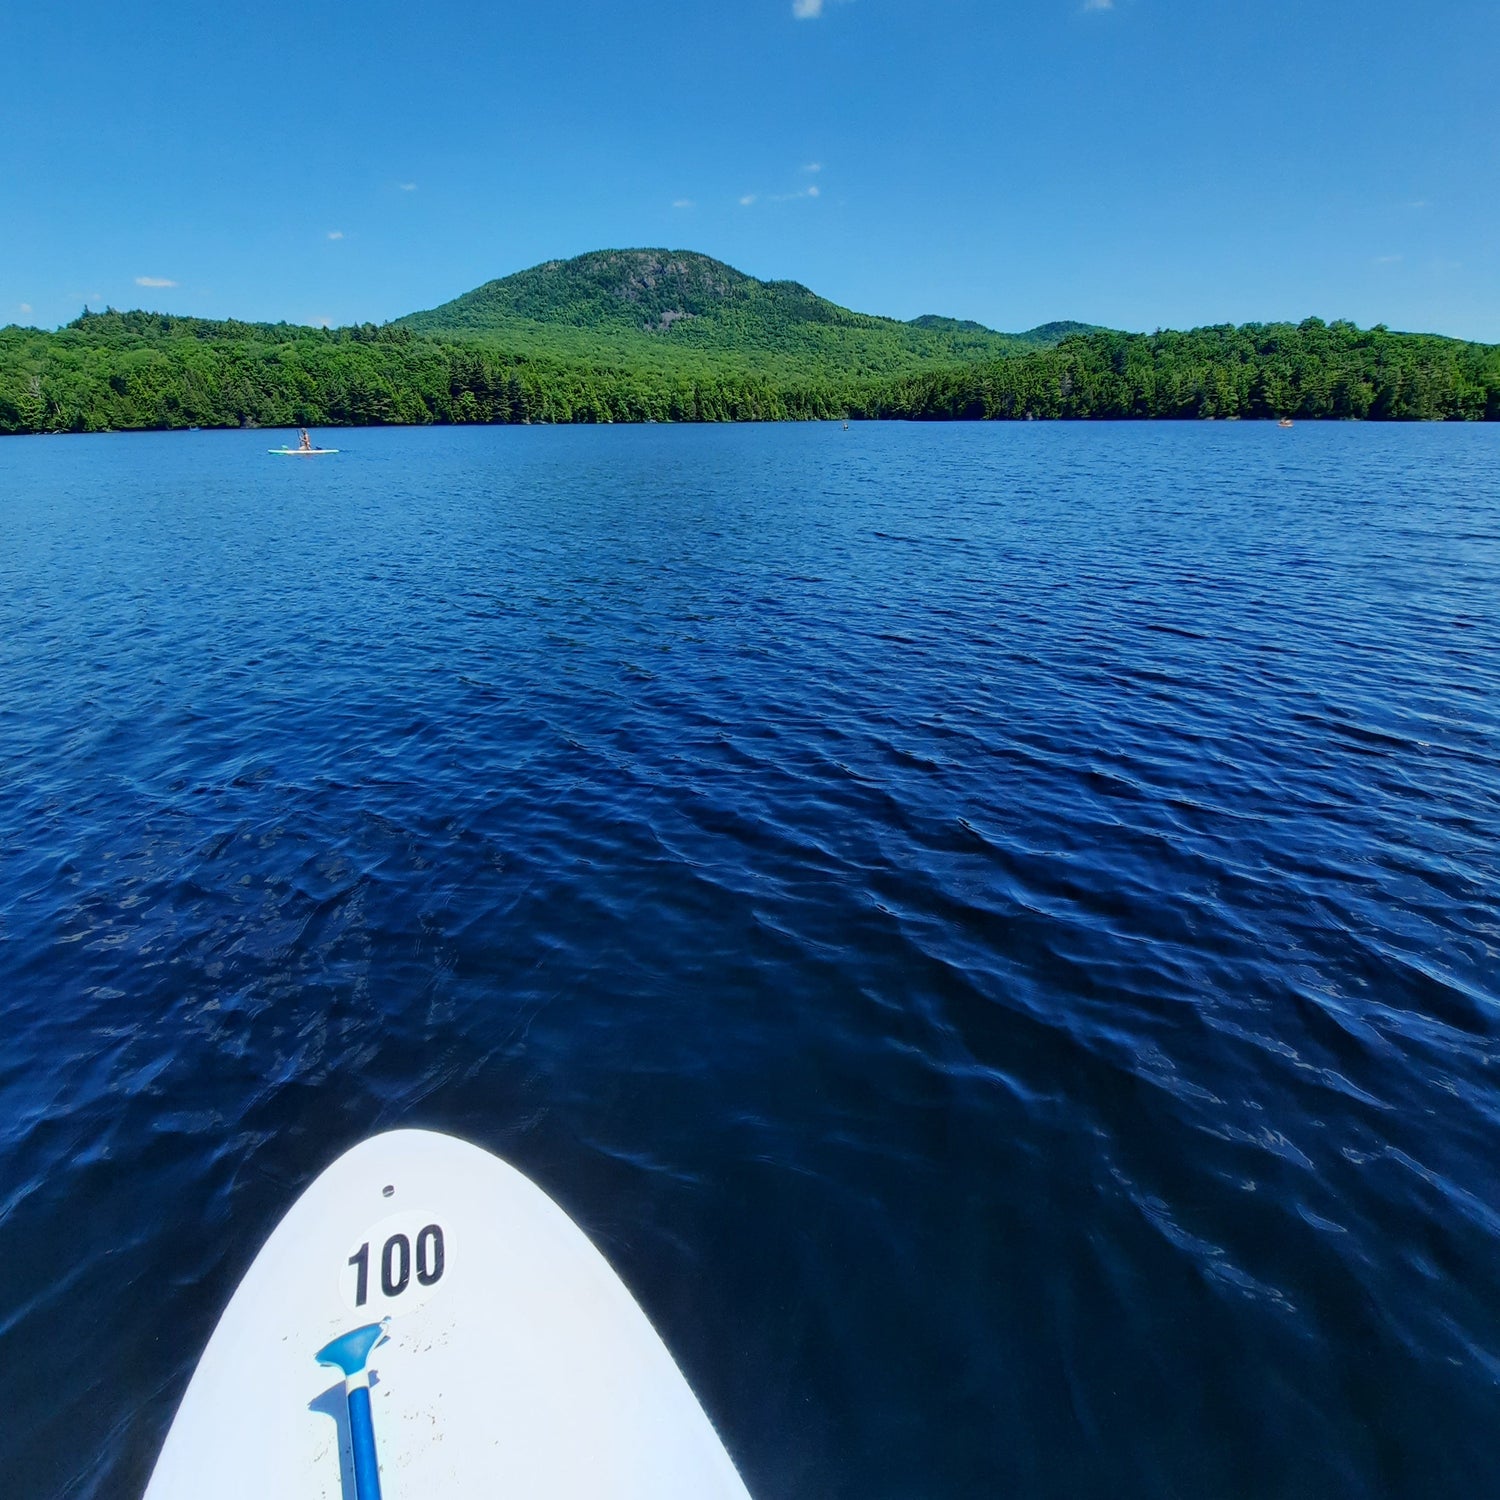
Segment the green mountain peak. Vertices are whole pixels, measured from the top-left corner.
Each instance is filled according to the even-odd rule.
[[[607,363],[672,367],[758,369],[766,372],[812,374],[832,369],[868,375],[902,373],[935,363],[997,357],[1046,340],[997,333],[977,323],[932,317],[909,323],[850,311],[794,281],[762,281],[707,255],[685,250],[647,248],[596,251],[570,259],[549,261],[488,283],[435,308],[399,319],[401,325],[421,334],[484,340],[520,352]]]
[[[806,312],[814,308],[843,312],[794,282],[763,283],[720,261],[696,252],[664,249],[599,250],[567,260],[552,260],[493,281],[429,311],[412,314],[400,321],[420,332],[493,333],[518,320],[585,328],[664,332],[679,321],[764,302],[784,313]]]

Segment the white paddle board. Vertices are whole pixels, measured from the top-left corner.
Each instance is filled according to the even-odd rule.
[[[479,1148],[440,1134],[406,1129],[369,1139],[337,1160],[300,1197],[257,1255],[225,1311],[188,1386],[146,1491],[146,1500],[376,1500],[724,1500],[749,1500],[728,1454],[662,1341],[606,1260],[561,1209],[519,1172]]]
[[[307,449],[288,447],[282,447],[267,450],[270,454],[293,456],[314,456],[332,454],[337,454],[340,450],[328,448],[317,448]]]

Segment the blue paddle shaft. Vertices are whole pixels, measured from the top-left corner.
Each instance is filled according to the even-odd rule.
[[[357,1500],[382,1500],[372,1417],[370,1390],[362,1385],[347,1392],[347,1399]]]
[[[357,1500],[381,1500],[381,1493],[368,1378],[362,1378],[371,1352],[385,1338],[384,1325],[376,1322],[351,1330],[328,1344],[314,1356],[318,1363],[339,1368],[344,1375]]]

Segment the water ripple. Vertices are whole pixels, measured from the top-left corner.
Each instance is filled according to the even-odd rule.
[[[353,433],[336,467],[272,472],[255,433],[9,440],[0,454],[0,1010],[0,1487],[19,1496],[110,1496],[138,1491],[192,1364],[237,1276],[295,1192],[339,1150],[378,1127],[427,1123],[500,1150],[555,1194],[622,1269],[677,1353],[759,1496],[1372,1496],[1486,1493],[1500,1357],[1500,905],[1500,435],[1488,429],[1154,425],[1131,427],[629,429]]]

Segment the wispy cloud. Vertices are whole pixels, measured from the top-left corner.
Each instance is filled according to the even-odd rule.
[[[343,231],[339,230],[328,231],[326,236],[329,241],[337,241],[342,240],[345,236]]]
[[[26,302],[19,303],[19,311],[23,314],[30,314],[33,310],[32,305]]]
[[[1402,261],[1404,257],[1400,254],[1391,254],[1374,257],[1374,263],[1378,265],[1389,265],[1398,263]]]
[[[402,182],[397,184],[400,191],[407,192],[413,192],[417,190],[417,184],[414,182]]]
[[[819,174],[822,170],[822,163],[814,161],[806,164],[802,169],[804,173],[811,174]]]
[[[758,202],[775,203],[784,203],[800,200],[821,198],[821,189],[815,184],[810,184],[806,187],[793,192],[777,194],[747,194],[738,199],[741,206],[748,207]]]
[[[816,19],[822,15],[824,7],[824,0],[793,0],[792,7],[792,14],[797,20]]]
[[[174,288],[179,285],[178,281],[169,278],[148,276],[138,276],[134,279],[136,285],[147,288]]]
[[[1115,0],[1084,0],[1083,9],[1086,12],[1107,11],[1115,9]]]
[[[695,205],[694,200],[684,198],[680,198],[673,201],[672,208],[681,210],[692,209]]]

